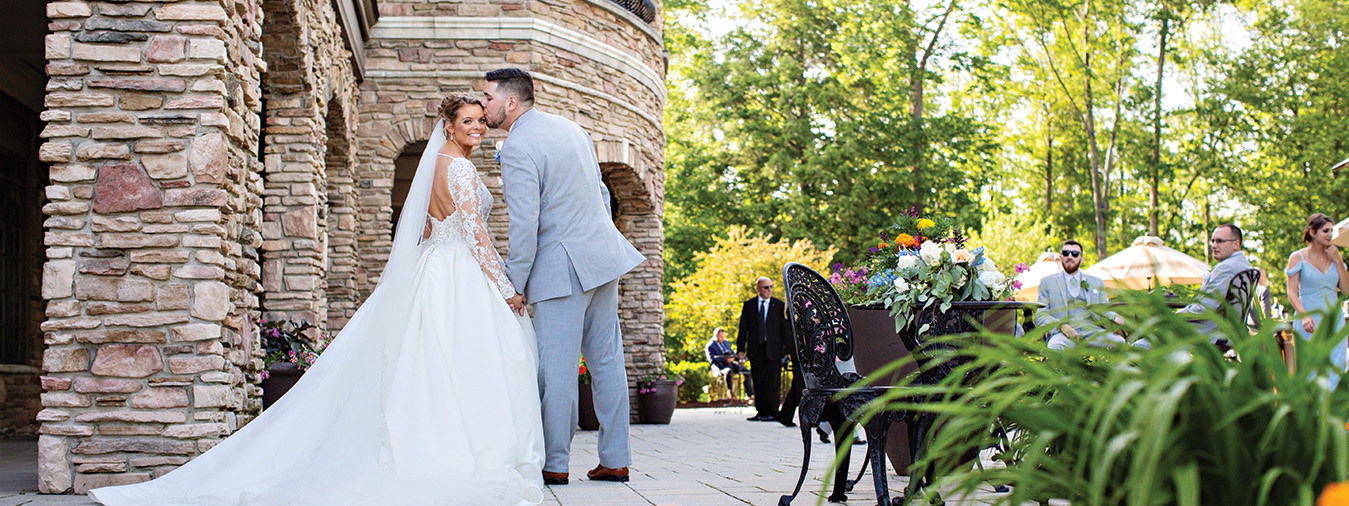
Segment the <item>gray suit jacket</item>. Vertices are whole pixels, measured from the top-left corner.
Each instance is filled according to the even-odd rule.
[[[506,260],[506,275],[529,304],[572,294],[570,275],[574,271],[583,289],[587,291],[616,279],[646,259],[621,234],[613,224],[608,189],[603,184],[594,146],[589,135],[577,124],[565,118],[531,109],[516,120],[500,152],[504,195],[509,215],[509,250]]]
[[[1197,314],[1209,311],[1216,311],[1221,303],[1223,304],[1232,279],[1236,274],[1253,268],[1249,261],[1242,252],[1238,251],[1217,264],[1204,278],[1196,301],[1176,311],[1180,313]],[[1217,330],[1216,323],[1209,321],[1197,322],[1197,330],[1204,334]]]
[[[1048,326],[1056,328],[1060,325],[1066,323],[1074,327],[1081,334],[1091,334],[1091,330],[1099,330],[1098,315],[1088,305],[1106,304],[1110,301],[1104,290],[1103,281],[1099,278],[1082,272],[1081,276],[1088,286],[1084,294],[1085,301],[1081,302],[1070,297],[1067,291],[1068,274],[1059,272],[1042,279],[1038,289],[1037,302],[1046,305],[1035,312],[1035,321],[1037,326]],[[1111,319],[1117,316],[1113,311],[1107,311],[1103,314]]]

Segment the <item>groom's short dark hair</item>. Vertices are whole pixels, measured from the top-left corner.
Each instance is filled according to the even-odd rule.
[[[487,72],[486,81],[497,83],[497,89],[504,96],[515,96],[524,107],[532,106],[534,102],[534,84],[531,75],[527,72],[518,68],[504,68]]]

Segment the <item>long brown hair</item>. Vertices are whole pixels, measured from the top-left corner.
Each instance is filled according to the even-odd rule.
[[[1313,234],[1324,225],[1333,223],[1333,220],[1326,215],[1321,213],[1316,213],[1309,216],[1307,225],[1304,229],[1303,236],[1304,243],[1311,244]]]

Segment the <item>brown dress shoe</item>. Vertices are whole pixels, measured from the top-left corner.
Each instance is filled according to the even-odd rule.
[[[542,472],[543,480],[545,485],[567,485],[569,482],[569,478],[568,473],[558,473],[546,471]]]
[[[608,468],[600,465],[587,473],[588,478],[593,481],[629,482],[629,470],[627,467],[619,468]]]

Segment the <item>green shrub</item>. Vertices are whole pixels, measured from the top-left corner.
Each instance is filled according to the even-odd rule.
[[[698,402],[700,396],[704,393],[703,389],[710,383],[709,363],[700,361],[666,361],[666,369],[683,377],[685,382],[679,387],[678,402]]]
[[[1312,341],[1297,341],[1297,371],[1291,375],[1274,345],[1274,324],[1269,322],[1254,336],[1243,327],[1222,320],[1220,333],[1233,342],[1241,360],[1225,359],[1205,335],[1200,335],[1157,296],[1140,294],[1121,297],[1128,301],[1116,310],[1125,317],[1128,334],[1147,337],[1154,347],[1151,351],[1125,346],[1107,350],[1083,345],[1061,352],[1047,352],[1041,328],[1020,338],[1003,335],[984,335],[990,344],[947,352],[971,361],[955,370],[941,385],[911,388],[946,395],[943,401],[919,402],[893,398],[890,406],[937,413],[939,427],[917,465],[916,474],[931,466],[939,480],[926,493],[952,486],[958,496],[995,484],[1012,484],[1012,493],[992,498],[997,504],[1022,504],[1056,498],[1087,505],[1230,504],[1273,505],[1311,505],[1325,485],[1345,479],[1349,468],[1349,442],[1344,421],[1349,410],[1349,380],[1332,390],[1325,378],[1331,372],[1330,351],[1347,333],[1331,335],[1327,324]],[[998,456],[1007,465],[976,468],[964,456],[998,442],[989,429],[997,424],[1009,429],[1010,448]],[[965,372],[978,373],[977,379],[960,384]],[[954,343],[970,338],[946,336]]]

